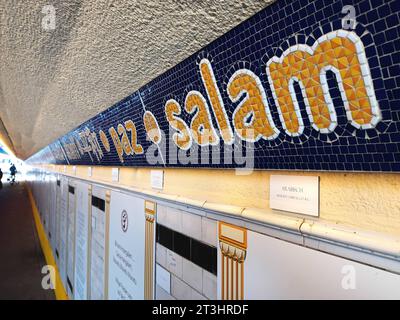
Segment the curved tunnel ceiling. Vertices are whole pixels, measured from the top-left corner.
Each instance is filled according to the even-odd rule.
[[[24,1],[4,0],[0,3],[1,22],[0,27],[0,117],[5,127],[0,129],[0,136],[5,143],[12,146],[18,157],[27,158],[62,135],[136,90],[269,4],[272,0],[247,1],[224,0],[176,0],[150,1],[146,0],[128,1],[103,0],[89,1],[85,0],[51,1],[56,9],[56,28],[50,32],[42,29],[42,9],[49,1],[28,0]]]

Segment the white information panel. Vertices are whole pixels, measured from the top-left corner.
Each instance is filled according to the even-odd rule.
[[[385,271],[362,264],[290,243],[254,232],[248,230],[248,245],[246,258],[244,264],[244,299],[251,299],[400,299],[400,275]]]
[[[93,187],[92,196],[90,232],[90,254],[91,258],[90,269],[90,300],[103,300],[105,297],[105,270],[106,252],[105,248],[107,239],[106,238],[106,231],[107,221],[105,201],[106,193],[105,189],[97,187]]]
[[[65,288],[67,288],[67,278],[66,274],[67,266],[67,244],[68,214],[68,181],[65,177],[61,177],[60,181],[61,185],[60,194],[60,216],[59,214],[60,222],[60,229],[59,264],[60,274]]]
[[[89,241],[88,243],[89,231],[89,185],[81,182],[76,182],[75,194],[76,196],[76,206],[75,229],[75,264],[74,293],[74,300],[84,300],[88,299],[88,249]]]
[[[153,188],[162,190],[163,189],[164,181],[164,171],[162,170],[151,170],[151,187]]]
[[[112,181],[114,182],[118,182],[119,180],[119,168],[112,168]]]
[[[50,213],[51,197],[49,197],[50,187],[50,183],[49,185],[50,178],[49,173],[45,172],[43,178],[44,176],[42,183],[43,183],[42,190],[43,188],[42,196],[43,194],[42,200],[44,204],[44,225],[46,233],[47,237],[48,236],[50,229]]]
[[[110,219],[109,276],[108,285],[108,298],[112,300],[125,300],[144,299],[144,276],[145,254],[145,225],[144,200],[140,198],[118,192],[111,192]]]
[[[44,200],[43,202],[44,186],[43,180],[44,178],[44,172],[41,172],[40,178],[39,181],[39,188],[38,193],[39,191],[39,198],[38,196],[39,202],[39,211],[41,216],[41,220],[44,225]]]
[[[50,223],[49,236],[49,240],[54,253],[56,246],[56,215],[57,217],[56,210],[57,188],[56,179],[54,175],[52,174],[49,182],[50,186],[50,202],[51,200],[50,210],[49,225]]]
[[[61,270],[60,265],[60,250],[61,244],[60,235],[61,231],[60,229],[60,225],[61,197],[61,183],[60,176],[57,176],[56,185],[56,199],[55,206],[56,204],[55,213],[55,245],[54,250],[57,264],[59,268],[59,270]]]
[[[42,178],[43,172],[40,172],[38,175],[37,186],[36,199],[38,199],[37,204],[37,206],[41,220],[42,222],[43,220],[43,214],[42,205],[43,207],[42,198]]]
[[[68,187],[68,213],[67,242],[68,240],[67,247],[67,290],[68,296],[72,299],[74,296],[74,267],[75,245],[75,205],[76,201],[75,192],[75,187],[71,183]]]
[[[270,208],[287,211],[313,216],[319,216],[319,176],[304,176],[282,175],[270,175]]]

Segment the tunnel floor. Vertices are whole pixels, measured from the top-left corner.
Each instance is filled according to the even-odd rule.
[[[41,268],[47,264],[43,255],[34,222],[32,210],[27,191],[23,183],[12,185],[5,183],[3,177],[3,185],[0,191],[0,299],[7,299],[14,300],[18,299],[29,300],[54,300],[55,296],[53,290],[46,290],[42,288],[42,277]]]

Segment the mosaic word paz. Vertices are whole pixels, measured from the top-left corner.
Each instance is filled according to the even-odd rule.
[[[313,129],[326,134],[333,132],[337,125],[337,116],[330,93],[326,74],[329,70],[335,75],[344,105],[348,121],[357,129],[373,129],[382,118],[377,101],[363,43],[356,33],[344,30],[338,30],[326,34],[317,39],[312,47],[302,44],[291,46],[279,56],[272,57],[266,64],[266,72],[283,130],[289,136],[299,136],[303,133],[304,125],[294,86],[295,82],[300,86],[307,114]],[[217,145],[222,141],[226,144],[232,144],[236,135],[245,141],[256,142],[261,139],[270,140],[276,139],[280,132],[273,119],[265,90],[259,77],[248,69],[237,70],[230,78],[225,88],[232,103],[239,103],[229,120],[210,60],[202,59],[199,64],[200,73],[210,106],[203,94],[195,90],[188,92],[183,105],[173,99],[166,101],[164,109],[166,118],[170,126],[174,131],[172,138],[177,147],[182,150],[187,150],[195,143],[200,146]],[[141,154],[145,151],[137,141],[136,125],[130,120],[108,130],[122,163],[124,154],[128,155]],[[146,111],[143,117],[144,127],[150,140],[157,144],[161,142],[162,135],[156,118],[152,112]],[[106,135],[101,129],[99,135],[105,150],[109,152],[110,146]],[[193,116],[189,125],[182,117],[183,112]],[[213,126],[212,115],[218,127]],[[127,131],[131,136],[130,140]]]

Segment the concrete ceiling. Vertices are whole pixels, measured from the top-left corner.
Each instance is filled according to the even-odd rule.
[[[131,93],[266,6],[273,1],[269,0],[189,0],[133,0],[129,1],[101,0],[44,0],[1,0],[0,5],[1,22],[0,27],[0,116],[5,128],[0,127],[0,135],[6,143],[12,144],[17,156],[26,158],[85,121]],[[52,4],[56,9],[56,28],[52,32],[42,29],[43,5]]]

